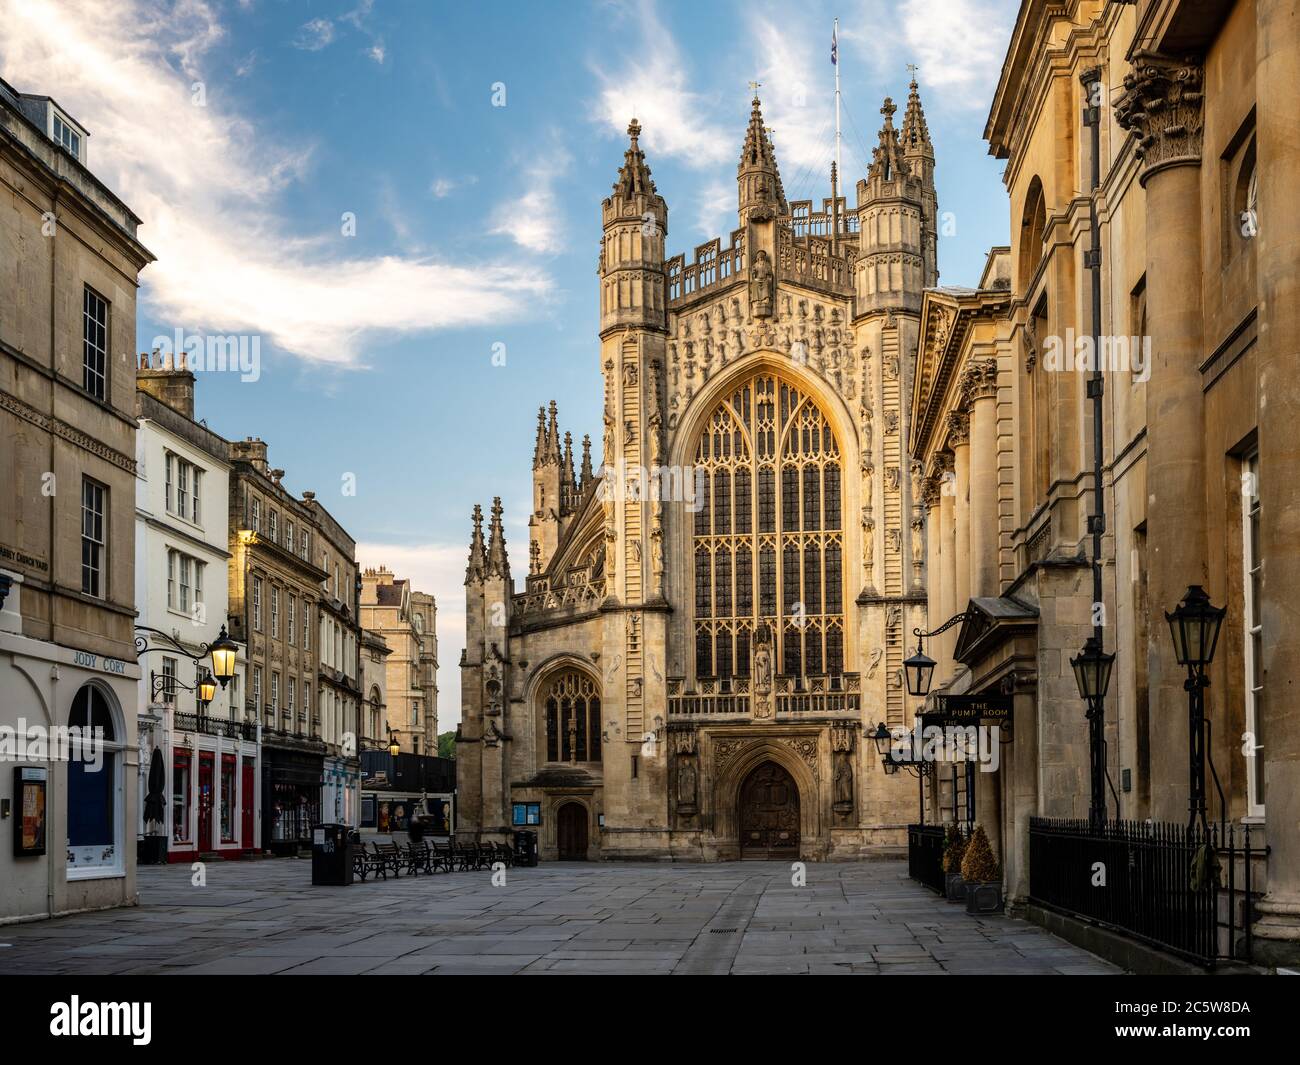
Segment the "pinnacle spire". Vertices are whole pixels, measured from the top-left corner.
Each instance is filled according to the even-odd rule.
[[[909,87],[909,95],[902,130],[901,140],[904,150],[908,155],[921,154],[933,156],[933,146],[929,136],[928,127],[919,95],[917,83],[914,72]]]
[[[755,94],[751,103],[751,111],[737,172],[741,220],[742,224],[751,217],[761,220],[776,215],[789,214],[769,129],[764,124],[760,100],[755,87]]]
[[[580,489],[584,491],[594,478],[591,456],[591,438],[589,434],[584,434],[582,451]]]
[[[557,418],[557,405],[555,400],[550,400],[549,405],[549,418],[546,433],[544,463],[554,462],[558,464],[561,460],[560,441]]]
[[[629,198],[639,195],[655,196],[657,192],[649,168],[646,164],[644,152],[639,146],[641,127],[637,119],[633,116],[627,129],[629,140],[629,146],[625,152],[625,158],[613,188],[614,194]]]
[[[500,497],[494,497],[492,506],[486,567],[486,575],[509,579],[510,575],[502,520],[502,505]]]
[[[564,436],[562,471],[565,484],[571,488],[576,488],[576,484],[571,431],[565,431]]]
[[[884,122],[879,133],[879,143],[873,151],[872,161],[868,169],[868,181],[878,178],[887,181],[893,181],[908,170],[903,158],[898,130],[893,126],[893,116],[898,109],[890,97],[886,97],[880,111],[884,118]]]
[[[485,573],[485,555],[482,528],[482,507],[476,503],[473,510],[473,530],[465,583],[469,584],[483,581]]]
[[[537,424],[533,462],[533,470],[539,469],[543,465],[545,450],[546,438],[545,407],[539,407],[537,419]]]

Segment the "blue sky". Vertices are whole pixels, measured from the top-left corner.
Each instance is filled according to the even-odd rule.
[[[780,5],[757,2],[592,2],[462,4],[393,0],[0,0],[0,74],[22,91],[50,94],[89,130],[90,168],[143,218],[140,237],[160,259],[143,273],[137,350],[174,331],[257,336],[263,357],[257,382],[210,374],[199,379],[198,414],[225,437],[263,436],[291,491],[311,489],[357,539],[362,563],[383,562],[439,597],[441,729],[458,720],[464,564],[472,505],[504,497],[513,570],[523,584],[532,441],[538,404],[557,399],[562,429],[598,434],[600,411],[595,273],[601,201],[614,179],[634,107],[657,186],[669,204],[669,249],[683,252],[735,226],[735,168],[749,109],[748,81],[757,79],[790,199],[828,196],[833,120],[832,18],[840,16],[844,167],[850,183],[862,175],[879,127],[882,96],[905,102],[909,63],[915,63],[936,153],[940,212],[952,212],[957,232],[940,240],[941,283],[975,284],[989,246],[1006,242],[1009,212],[999,173],[980,136],[1017,5],[1011,0],[868,0]],[[346,474],[355,475],[355,497],[341,491]],[[504,85],[505,107],[492,106],[497,85]]]

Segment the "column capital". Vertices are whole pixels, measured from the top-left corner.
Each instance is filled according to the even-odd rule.
[[[1116,120],[1120,127],[1137,134],[1136,155],[1144,164],[1141,180],[1143,185],[1156,170],[1175,165],[1200,165],[1203,137],[1203,65],[1195,57],[1177,58],[1146,50],[1135,53],[1132,71],[1124,77],[1124,92],[1115,105]]]
[[[946,420],[948,443],[950,447],[962,446],[969,444],[969,415],[963,410],[955,410],[948,413]]]
[[[960,385],[963,408],[968,410],[977,400],[996,397],[997,385],[997,362],[991,358],[973,360],[966,365],[961,374]]]

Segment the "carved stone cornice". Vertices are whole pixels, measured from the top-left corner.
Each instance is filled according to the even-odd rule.
[[[1203,65],[1195,58],[1175,59],[1152,51],[1141,51],[1134,56],[1133,69],[1124,79],[1124,92],[1115,105],[1116,120],[1120,127],[1134,132],[1137,140],[1134,154],[1145,163],[1140,181],[1144,184],[1156,170],[1175,165],[1200,165],[1203,137]]]
[[[137,472],[135,458],[118,450],[60,419],[44,414],[7,392],[0,392],[0,409],[4,409],[44,431],[55,434],[66,441],[91,453],[134,476]]]
[[[947,415],[946,422],[948,445],[951,447],[969,444],[969,415],[963,410],[953,410]]]

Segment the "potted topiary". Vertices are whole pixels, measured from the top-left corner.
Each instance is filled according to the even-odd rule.
[[[1001,911],[1003,906],[1000,870],[983,827],[979,824],[971,836],[962,858],[961,871],[965,886],[966,909],[969,914],[997,913]]]
[[[946,829],[942,865],[942,869],[945,874],[945,897],[950,901],[962,901],[965,896],[964,883],[961,871],[963,856],[967,843],[956,823],[950,823]]]

